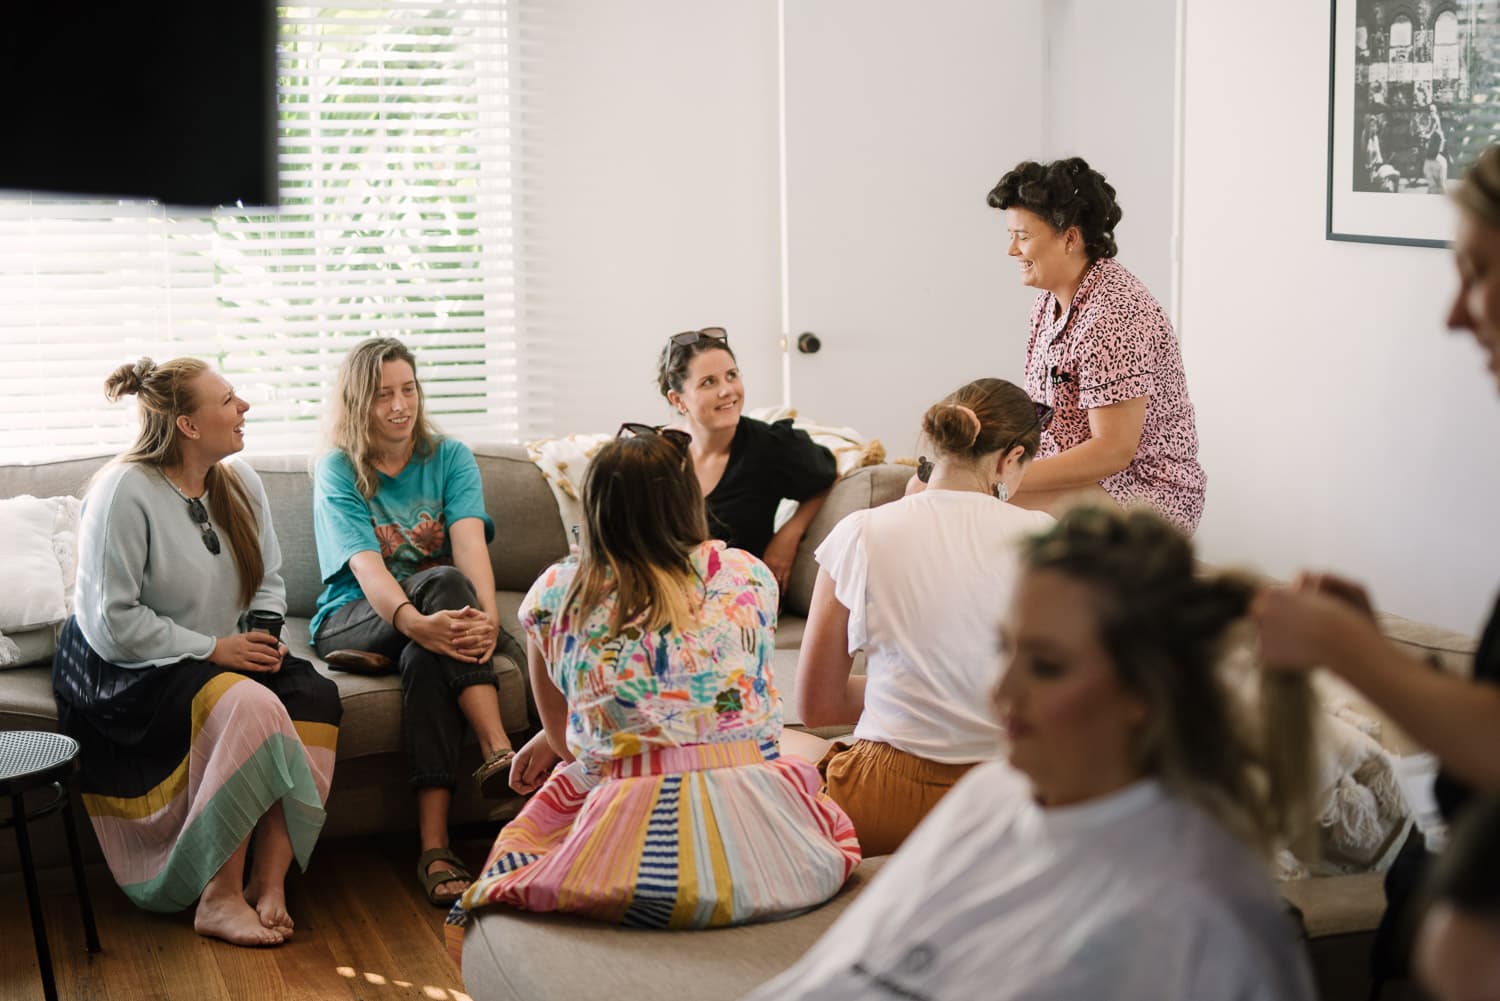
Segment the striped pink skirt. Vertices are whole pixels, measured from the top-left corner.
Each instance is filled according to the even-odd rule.
[[[449,914],[447,936],[450,950],[459,962],[469,913],[497,903],[534,911],[566,911],[607,922],[643,927],[704,928],[788,917],[826,901],[837,892],[862,857],[853,827],[844,811],[822,792],[816,767],[797,757],[781,757],[774,744],[743,741],[658,749],[614,762],[607,777],[590,776],[578,762],[559,767],[521,812],[496,838],[483,873]]]

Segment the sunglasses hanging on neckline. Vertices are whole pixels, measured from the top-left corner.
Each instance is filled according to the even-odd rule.
[[[215,557],[221,553],[221,543],[216,533],[210,524],[207,512],[200,498],[192,498],[187,501],[190,517],[200,529],[202,541],[205,547]]]

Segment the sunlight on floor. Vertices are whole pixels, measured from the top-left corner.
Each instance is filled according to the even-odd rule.
[[[389,980],[383,975],[368,971],[361,973],[349,966],[339,966],[334,969],[341,976],[348,979],[363,979],[372,985],[381,986],[387,985],[403,988],[409,988],[414,986],[412,982],[403,980]],[[470,996],[461,991],[424,984],[421,988],[422,993],[433,1001],[473,1001]]]

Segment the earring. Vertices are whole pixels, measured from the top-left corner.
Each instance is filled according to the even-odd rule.
[[[999,501],[1003,502],[1007,502],[1009,498],[1010,494],[1009,488],[1004,481],[999,481],[994,488],[994,494]]]

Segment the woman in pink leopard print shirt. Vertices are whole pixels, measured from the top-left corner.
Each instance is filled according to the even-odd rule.
[[[1112,186],[1080,157],[1045,164],[1025,161],[1004,176],[987,197],[990,205],[1006,212],[1010,256],[1018,260],[1022,283],[1040,290],[1031,313],[1025,384],[1032,398],[1053,405],[1055,416],[1016,502],[1048,511],[1064,496],[1103,492],[1122,505],[1145,502],[1191,534],[1202,515],[1206,478],[1198,460],[1197,434],[1177,340],[1164,310],[1142,283],[1116,261],[1114,230],[1122,215]]]

